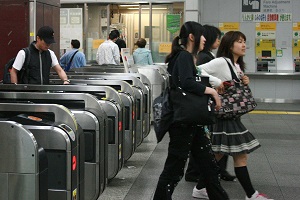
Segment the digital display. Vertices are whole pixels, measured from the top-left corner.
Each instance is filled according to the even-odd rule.
[[[262,51],[262,57],[273,57],[271,55],[271,51]]]

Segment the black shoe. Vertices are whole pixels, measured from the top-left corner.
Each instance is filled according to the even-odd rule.
[[[225,181],[236,181],[236,176],[231,175],[226,171],[222,173],[221,172],[221,177],[220,178]]]
[[[185,176],[185,181],[190,182],[196,182],[196,184],[199,180],[199,178],[195,177],[197,176],[191,177],[187,176],[189,177]]]

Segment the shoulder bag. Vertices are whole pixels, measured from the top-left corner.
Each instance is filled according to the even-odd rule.
[[[214,108],[214,104],[210,96],[205,94],[200,96],[190,92],[184,91],[181,87],[176,87],[171,89],[170,95],[173,107],[174,113],[174,123],[177,124],[200,125],[207,125],[214,124],[215,122]],[[209,85],[209,77],[201,76],[196,80],[207,86]]]
[[[257,105],[254,98],[253,97],[251,90],[249,86],[244,84],[243,83],[240,79],[238,79],[236,75],[233,71],[232,67],[228,61],[224,58],[226,61],[231,72],[232,78],[234,80],[224,82],[225,91],[222,95],[221,93],[220,96],[222,106],[219,110],[215,112],[217,118],[226,119],[233,119],[241,116],[255,109]]]

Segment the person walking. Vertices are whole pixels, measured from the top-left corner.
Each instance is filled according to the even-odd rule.
[[[116,29],[111,31],[114,32],[117,34],[117,40],[114,42],[118,45],[119,51],[120,53],[122,48],[126,48],[126,44],[125,40],[120,37],[121,35],[120,36],[120,31]],[[121,64],[123,62],[121,54],[120,55],[120,60]]]
[[[247,166],[248,154],[252,152],[261,146],[258,141],[241,122],[241,117],[230,119],[217,119],[216,123],[213,127],[212,142],[212,148],[218,161],[225,155],[233,156],[234,164],[234,169],[236,176],[243,188],[246,194],[245,200],[273,200],[255,190],[251,182],[251,181]],[[230,69],[226,61],[231,65],[236,76],[246,85],[250,83],[249,77],[244,74],[245,68],[245,64],[243,60],[246,50],[246,37],[241,31],[229,31],[222,37],[220,45],[217,52],[217,58],[207,63],[197,66],[200,70],[219,79],[222,83],[233,79],[231,75]],[[220,94],[224,92],[224,84],[222,84],[218,89]]]
[[[116,41],[118,37],[117,33],[113,31],[114,32],[110,32],[108,39],[100,45],[97,51],[96,56],[96,60],[99,65],[120,65],[120,54],[118,46],[115,42]]]
[[[23,77],[27,80],[19,80],[22,83],[35,84],[39,84],[43,85],[45,84],[49,84],[49,77],[51,67],[57,73],[59,77],[63,82],[63,84],[69,84],[69,81],[65,72],[59,64],[58,60],[54,52],[49,49],[52,43],[55,43],[54,36],[54,32],[52,28],[48,26],[44,26],[39,29],[37,33],[36,40],[31,43],[29,47],[30,55],[29,66],[25,69],[28,70],[26,76]],[[12,69],[10,73],[11,79],[11,83],[18,83],[18,79],[17,74],[22,68],[25,61],[25,51],[20,50],[17,55],[15,61],[12,66]]]
[[[203,25],[204,29],[203,36],[204,36],[206,40],[204,49],[197,54],[196,61],[196,65],[198,65],[206,63],[210,61],[215,58],[215,54],[212,51],[218,48],[220,44],[221,31],[216,27],[215,26],[207,25]],[[200,171],[197,171],[196,163],[195,162],[193,156],[190,156],[190,157],[187,169],[185,175],[185,180],[189,182],[198,182],[197,186],[194,188],[193,197],[195,197],[199,196],[198,194],[203,187],[204,189],[203,173],[202,175]],[[231,175],[226,171],[228,156],[224,155],[222,159],[218,161],[218,163],[220,170],[220,177],[222,180],[229,181],[235,181],[236,177]],[[210,125],[210,129],[211,131],[211,127]]]
[[[72,39],[74,40],[71,40],[71,47],[72,49],[64,54],[60,59],[60,64],[62,68],[66,71],[68,71],[73,68],[78,68],[86,66],[86,59],[84,53],[83,53],[79,51],[80,45],[80,41],[76,39]]]
[[[169,129],[170,143],[169,141],[168,155],[162,172],[159,178],[154,195],[154,200],[171,200],[175,187],[182,178],[184,174],[184,168],[189,154],[193,155],[200,169],[204,171],[206,188],[208,195],[211,200],[225,200],[229,199],[227,194],[220,184],[217,171],[217,164],[211,149],[210,140],[206,137],[206,133],[203,126],[178,123],[173,123]],[[179,36],[175,37],[172,43],[172,48],[171,52],[166,58],[165,62],[168,63],[168,72],[171,74],[172,80],[170,84],[174,87],[180,87],[184,90],[200,95],[208,94],[212,96],[216,103],[216,109],[220,109],[220,99],[215,89],[206,86],[196,81],[196,76],[197,72],[195,66],[194,59],[197,52],[203,49],[205,43],[205,39],[202,35],[203,31],[202,25],[196,22],[190,21],[184,23],[181,28]],[[170,101],[172,102],[172,88],[171,91],[171,97]]]
[[[133,55],[134,63],[138,65],[152,65],[153,63],[151,52],[150,50],[145,48],[147,42],[144,38],[140,38],[136,43],[136,44],[138,48],[134,50]]]

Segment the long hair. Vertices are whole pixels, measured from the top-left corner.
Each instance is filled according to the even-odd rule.
[[[194,55],[196,55],[199,49],[200,41],[201,37],[203,33],[204,29],[202,25],[196,22],[192,21],[187,21],[189,22],[185,22],[181,27],[179,36],[175,37],[172,43],[172,47],[171,52],[167,57],[166,56],[165,63],[168,63],[173,57],[177,55],[177,53],[183,50],[187,47],[189,34],[193,34],[195,40],[195,44],[192,53]],[[180,44],[179,42],[180,39]]]
[[[234,43],[235,42],[239,40],[240,40],[240,38],[244,39],[246,42],[246,37],[242,32],[238,31],[229,31],[222,37],[220,45],[218,49],[216,57],[225,57],[229,58],[234,64],[234,60],[232,50]],[[245,71],[245,64],[243,60],[243,56],[240,56],[237,61],[238,65],[239,64],[242,71]]]
[[[214,44],[217,38],[220,38],[221,34],[221,32],[217,27],[209,25],[203,25],[204,29],[203,36],[204,36],[206,40],[204,49],[201,51],[206,52],[210,52],[213,44]]]

